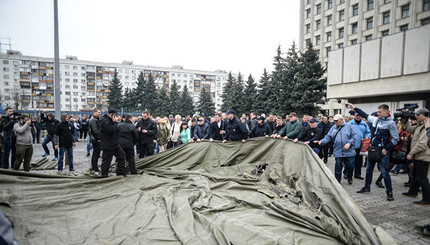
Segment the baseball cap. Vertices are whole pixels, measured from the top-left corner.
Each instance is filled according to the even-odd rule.
[[[315,123],[319,121],[315,118],[313,118],[308,122],[313,123]]]
[[[263,120],[264,122],[265,118],[266,117],[261,116],[256,120]]]
[[[228,110],[226,114],[228,115],[231,114],[235,114],[235,111],[230,109],[231,110]]]
[[[425,108],[421,108],[417,109],[414,113],[417,115],[421,114],[425,114],[428,115],[429,114],[429,110]]]
[[[197,120],[201,121],[204,121],[204,118],[201,117]]]
[[[343,121],[344,117],[340,114],[337,114],[335,115],[333,120],[336,121],[340,119],[342,119]]]

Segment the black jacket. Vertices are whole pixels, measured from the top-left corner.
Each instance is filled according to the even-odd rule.
[[[53,119],[49,120],[47,117],[46,118],[42,112],[41,117],[41,121],[45,123],[45,125],[48,135],[53,136],[55,134],[57,125],[60,123],[57,119]]]
[[[89,130],[91,144],[92,143],[96,142],[101,139],[100,128],[100,124],[99,120],[101,120],[97,117],[93,116],[90,121],[89,124]]]
[[[281,125],[276,124],[273,131],[271,132],[274,134],[276,134],[285,127],[285,124],[281,124]]]
[[[220,122],[221,122],[220,127],[218,127],[218,123],[216,121],[211,123],[210,132],[210,138],[215,139],[213,140],[218,140],[222,141],[224,138],[224,136],[220,134],[220,131],[223,130],[225,131],[225,123],[222,119]]]
[[[104,151],[109,151],[117,149],[119,147],[118,134],[118,130],[117,123],[112,120],[106,113],[99,121],[100,125],[101,144],[101,149]]]
[[[321,131],[322,135],[322,138],[324,138],[328,133],[330,129],[333,125],[332,123],[328,121],[327,124],[324,124],[324,122],[319,122],[317,126]]]
[[[231,120],[227,120],[226,127],[226,131],[225,140],[238,140],[247,139],[248,137],[248,131],[245,125],[241,123],[239,119],[236,117],[235,117]]]
[[[83,131],[87,131],[88,129],[88,119],[80,119],[80,122],[81,128]]]
[[[6,137],[10,137],[12,135],[12,131],[14,126],[15,120],[11,120],[10,116],[7,116],[3,117],[2,121],[4,136]]]
[[[309,127],[305,129],[305,130],[301,135],[297,137],[297,139],[304,142],[308,141],[310,142],[309,145],[312,149],[313,148],[319,147],[319,144],[312,143],[314,142],[312,141],[318,140],[318,141],[322,139],[323,138],[322,135],[321,129],[317,127],[315,128],[311,128],[309,125]]]
[[[250,136],[251,138],[264,136],[268,135],[269,137],[272,133],[272,132],[270,128],[267,123],[263,123],[263,125],[257,124],[253,129],[251,132]]]
[[[118,124],[118,129],[119,145],[124,149],[133,149],[138,140],[138,134],[137,130],[131,121],[127,120],[126,121]]]
[[[147,120],[141,120],[137,123],[136,128],[140,128],[139,135],[139,141],[142,143],[152,143],[155,138],[157,134],[157,130],[156,123],[152,120],[148,118]],[[144,130],[146,130],[149,132],[145,133],[141,132]]]
[[[63,147],[68,148],[73,147],[74,139],[74,129],[73,124],[70,123],[62,120],[62,122],[57,125],[55,132],[55,144],[60,146],[58,147]]]

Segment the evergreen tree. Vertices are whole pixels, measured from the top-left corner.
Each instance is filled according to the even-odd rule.
[[[132,95],[133,95],[133,91],[130,89],[126,88],[123,99],[122,102],[123,100],[122,108],[127,111],[134,111],[136,107],[135,108],[135,103],[134,99]]]
[[[226,85],[224,86],[222,95],[221,95],[223,102],[223,103],[221,107],[221,111],[225,112],[229,110],[234,106],[235,100],[233,96],[233,91],[235,80],[231,73],[232,72],[229,72]]]
[[[229,109],[233,109],[236,113],[236,115],[238,115],[242,114],[244,110],[243,108],[244,100],[248,99],[244,97],[244,82],[243,77],[239,71],[239,73],[237,79],[233,84],[232,95],[232,102],[233,100],[232,107]]]
[[[302,114],[307,114],[314,115],[318,113],[320,109],[319,104],[323,104],[326,96],[326,87],[327,79],[323,77],[325,70],[321,64],[317,55],[317,51],[313,49],[312,43],[309,43],[307,50],[299,56],[296,77],[297,75],[297,85],[294,93],[300,94],[293,103],[293,107]]]
[[[122,104],[122,85],[120,81],[117,76],[117,72],[115,68],[114,78],[113,76],[113,78],[109,85],[109,89],[110,91],[108,95],[108,100],[109,108],[116,108],[117,110],[121,108]]]
[[[193,115],[194,111],[193,99],[190,94],[188,90],[187,85],[184,85],[184,87],[180,97],[179,104],[179,115],[184,116],[189,115]]]
[[[243,95],[244,97],[243,109],[243,113],[249,114],[255,110],[255,106],[257,97],[257,91],[256,89],[257,85],[254,80],[254,79],[251,74],[250,74],[247,81],[246,80],[246,84]]]
[[[175,114],[173,115],[179,114],[180,110],[180,95],[179,90],[177,85],[176,80],[174,80],[172,85],[171,85],[169,94],[170,102],[169,108],[170,112],[170,114]]]
[[[198,105],[198,109],[197,109],[200,113],[204,113],[206,116],[210,116],[214,115],[215,111],[215,104],[212,99],[209,91],[205,91],[207,90],[203,87],[200,93],[199,101]]]
[[[283,94],[288,93],[287,91],[283,91],[282,88],[285,87],[286,80],[285,67],[285,60],[282,56],[282,53],[280,45],[279,45],[277,49],[277,54],[274,58],[274,62],[273,64],[275,69],[272,73],[271,79],[273,94],[270,100],[271,100],[272,106],[273,109],[270,111],[280,114],[286,113],[281,109],[280,103],[281,105],[281,99],[283,96]]]
[[[147,78],[145,86],[143,90],[143,96],[144,96],[142,100],[141,110],[147,110],[151,113],[153,113],[154,112],[156,107],[155,102],[157,99],[157,92],[155,83],[152,74],[149,74],[148,78]]]
[[[297,87],[297,75],[298,69],[297,71],[298,61],[298,54],[296,48],[295,41],[287,53],[287,57],[285,59],[284,75],[285,80],[281,85],[281,90],[282,92],[280,98],[279,108],[281,112],[287,113],[292,112],[296,110],[292,105],[302,96],[302,92]],[[295,112],[300,114],[300,111]]]
[[[157,116],[161,117],[168,116],[170,113],[169,106],[170,108],[169,96],[167,91],[163,86],[156,94],[156,99],[154,102],[154,111],[150,111],[152,112]]]
[[[134,101],[134,102],[133,106],[134,110],[142,109],[144,97],[144,92],[146,85],[145,77],[142,71],[141,71],[138,76],[137,81],[137,86],[132,92],[130,95],[132,97],[132,101]]]
[[[256,109],[255,107],[256,112],[260,114],[265,113],[267,117],[269,113],[273,112],[274,103],[275,89],[267,72],[265,68],[264,71],[260,79],[260,82],[258,86],[258,91],[256,105]]]

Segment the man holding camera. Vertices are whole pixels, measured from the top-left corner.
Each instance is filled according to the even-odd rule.
[[[34,125],[30,119],[27,115],[20,115],[20,121],[14,125],[13,129],[15,132],[16,137],[17,159],[13,167],[13,170],[19,170],[22,162],[24,162],[24,171],[29,172],[30,170],[30,163],[32,156],[33,152],[33,148],[32,143],[33,138],[32,134],[36,132]]]
[[[377,117],[373,117],[350,103],[347,103],[350,109],[354,110],[362,117],[367,119],[375,129],[375,132],[371,140],[371,148],[375,149],[376,155],[379,155],[380,159],[379,162],[382,175],[384,179],[388,201],[393,201],[394,199],[392,192],[392,185],[388,167],[389,169],[390,152],[399,141],[399,136],[396,124],[390,116],[389,113],[389,106],[384,104],[380,105],[377,110]],[[369,154],[366,171],[365,186],[356,193],[370,193],[370,187],[372,180],[373,172],[376,162],[370,161],[370,154]]]
[[[430,206],[430,186],[429,181],[427,177],[428,170],[430,162],[430,146],[428,145],[429,141],[425,127],[425,120],[428,120],[429,116],[429,110],[425,108],[421,108],[415,111],[415,116],[417,121],[417,125],[412,126],[410,121],[408,120],[405,125],[406,132],[413,134],[413,138],[411,144],[411,149],[407,157],[408,160],[413,160],[413,172],[412,170],[413,178],[412,183],[408,192],[402,194],[409,197],[418,197],[418,191],[421,186],[423,197],[421,201],[415,201],[414,204],[424,206]]]

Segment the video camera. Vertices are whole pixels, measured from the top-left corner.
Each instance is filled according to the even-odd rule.
[[[394,118],[405,119],[411,118],[412,120],[416,120],[415,113],[414,114],[415,109],[419,107],[419,106],[415,104],[413,105],[406,105],[402,108],[398,109],[395,110],[400,112],[398,112],[394,113]]]

